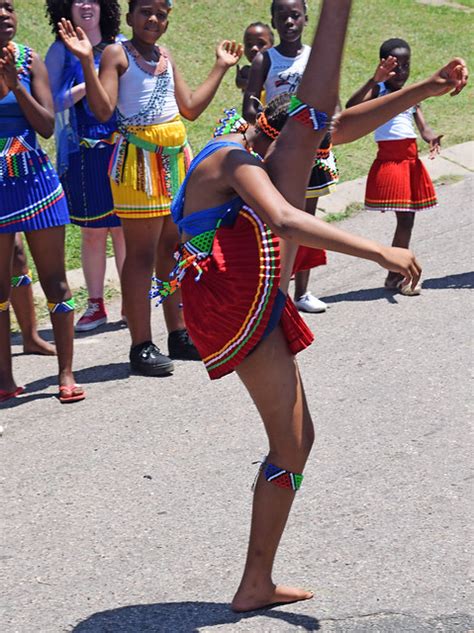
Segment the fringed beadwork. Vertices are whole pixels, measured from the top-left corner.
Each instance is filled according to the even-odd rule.
[[[75,307],[75,303],[74,298],[69,299],[63,302],[57,303],[48,302],[48,309],[51,314],[64,313],[68,313],[74,311]]]
[[[291,472],[264,461],[261,468],[267,481],[279,487],[295,491],[298,491],[302,484],[303,479],[303,475]]]
[[[291,95],[288,113],[289,117],[293,117],[294,119],[316,131],[325,129],[329,126],[330,118],[326,113],[321,112],[310,106],[304,103],[294,95]]]
[[[11,279],[11,287],[16,288],[24,286],[29,286],[32,282],[32,274],[31,270],[28,270],[28,273],[23,275],[16,276],[12,276]]]
[[[215,129],[213,134],[214,138],[225,135],[235,133],[245,133],[249,126],[248,122],[239,114],[235,108],[224,110],[224,117],[219,120],[219,124]]]
[[[8,312],[10,307],[10,301],[8,300],[4,302],[0,302],[0,313],[3,312]]]

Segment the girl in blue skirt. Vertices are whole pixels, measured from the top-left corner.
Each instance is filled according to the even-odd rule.
[[[56,115],[57,167],[67,197],[71,222],[82,228],[82,264],[89,297],[87,310],[76,324],[76,331],[82,332],[92,330],[107,322],[107,314],[104,302],[104,280],[106,268],[106,240],[110,232],[114,248],[116,265],[120,277],[125,255],[125,244],[120,221],[115,212],[108,174],[108,167],[113,150],[112,137],[117,127],[115,116],[103,123],[99,122],[90,110],[85,95],[85,84],[80,62],[68,51],[58,37],[58,23],[63,17],[82,28],[93,46],[95,64],[98,69],[102,54],[108,44],[114,43],[118,35],[120,20],[120,6],[118,0],[47,0],[47,11],[53,31],[57,38],[50,48],[45,59],[55,104]]]
[[[59,368],[59,398],[63,403],[85,399],[84,389],[76,385],[72,371],[73,343],[73,316],[74,304],[66,279],[64,260],[64,225],[70,222],[63,187],[47,156],[38,145],[36,132],[47,138],[52,135],[54,126],[53,104],[45,65],[34,51],[26,46],[13,42],[17,27],[17,20],[13,0],[0,0],[0,264],[0,402],[19,395],[25,389],[18,386],[13,377],[10,342],[10,324],[11,266],[16,231],[25,233],[48,304],[57,348]]]

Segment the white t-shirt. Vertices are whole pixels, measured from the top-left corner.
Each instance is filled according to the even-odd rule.
[[[398,140],[412,138],[416,138],[417,136],[414,125],[414,113],[416,112],[416,108],[412,107],[397,115],[375,130],[375,142],[383,141]],[[386,88],[384,83],[379,83],[379,97],[390,94],[390,91]]]
[[[266,101],[267,103],[276,96],[283,93],[295,93],[298,87],[309,58],[311,48],[305,44],[300,54],[295,57],[287,57],[280,54],[274,47],[267,50],[270,60],[270,65],[264,86],[266,93]]]

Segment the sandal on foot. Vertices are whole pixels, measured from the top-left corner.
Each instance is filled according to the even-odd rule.
[[[396,288],[402,295],[407,296],[417,296],[421,294],[421,285],[418,283],[413,289],[410,282],[406,284],[405,280],[401,280],[397,285]]]
[[[64,385],[59,387],[59,393],[58,398],[61,403],[69,403],[81,401],[85,399],[86,393],[80,385],[74,384],[72,385]]]
[[[10,392],[0,389],[0,402],[4,402],[8,400],[16,397],[20,395],[25,391],[25,387],[17,387],[14,391]]]

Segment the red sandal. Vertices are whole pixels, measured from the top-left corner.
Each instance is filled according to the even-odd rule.
[[[81,401],[86,398],[86,393],[80,385],[74,384],[72,385],[64,385],[59,387],[59,393],[58,398],[61,403],[71,403]]]
[[[8,400],[16,397],[20,395],[25,391],[25,387],[17,387],[14,391],[10,392],[3,390],[0,389],[0,402],[4,402]]]

